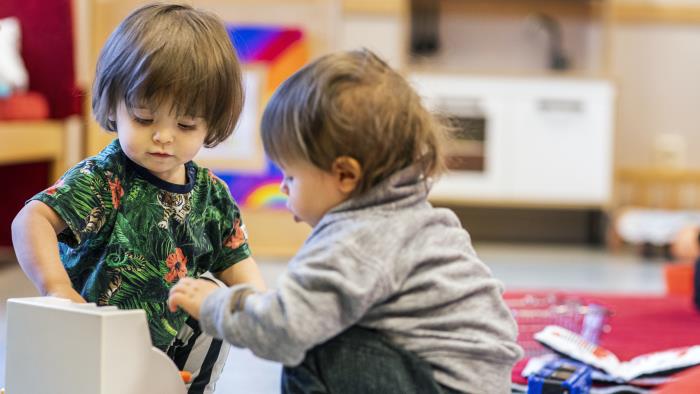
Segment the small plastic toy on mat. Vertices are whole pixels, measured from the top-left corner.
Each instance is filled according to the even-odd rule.
[[[529,377],[527,394],[588,394],[592,385],[592,372],[591,368],[581,363],[566,359],[561,358],[552,361],[547,364],[535,374]]]
[[[525,353],[525,357],[534,357],[551,352],[534,339],[534,335],[545,327],[551,325],[557,325],[579,334],[591,343],[598,343],[599,334],[605,329],[605,321],[608,311],[604,307],[594,304],[585,304],[579,299],[556,294],[546,295],[528,295],[518,298],[506,299],[506,303],[511,310],[518,325],[519,332],[518,341]]]

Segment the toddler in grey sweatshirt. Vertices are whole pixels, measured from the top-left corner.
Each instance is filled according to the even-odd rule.
[[[432,177],[441,171],[440,127],[405,80],[372,53],[365,50],[327,55],[299,71],[278,88],[263,116],[262,137],[267,155],[281,167],[285,176],[280,189],[288,195],[288,206],[297,220],[309,223],[314,229],[272,291],[261,293],[246,284],[219,290],[205,281],[184,279],[171,291],[170,308],[181,307],[199,319],[203,330],[236,346],[250,349],[258,356],[285,364],[282,383],[283,392],[509,393],[511,368],[523,354],[516,342],[517,327],[502,298],[502,285],[478,258],[465,231],[452,210],[433,208],[427,199]]]

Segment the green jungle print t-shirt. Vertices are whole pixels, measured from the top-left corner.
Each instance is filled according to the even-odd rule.
[[[180,310],[174,313],[169,311],[166,304],[170,288],[183,276],[198,277],[206,271],[217,273],[250,256],[245,229],[239,212],[225,183],[209,171],[191,162],[186,164],[188,184],[180,185],[165,182],[130,160],[122,151],[116,139],[100,153],[79,163],[63,175],[58,183],[31,198],[46,203],[66,222],[67,228],[58,237],[61,258],[74,287],[87,301],[102,305],[113,305],[123,309],[144,309],[147,315],[153,345],[165,351],[187,318],[187,314]]]

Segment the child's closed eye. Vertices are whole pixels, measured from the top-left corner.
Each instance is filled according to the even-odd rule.
[[[153,123],[153,119],[149,118],[141,117],[137,116],[133,116],[134,121],[139,124],[144,125],[149,125]]]
[[[197,127],[197,125],[195,124],[182,123],[178,123],[178,127],[183,130],[195,130]]]

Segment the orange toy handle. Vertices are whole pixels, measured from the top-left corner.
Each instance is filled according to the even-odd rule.
[[[180,375],[182,379],[185,384],[190,383],[191,379],[192,381],[192,376],[191,372],[187,371],[180,371]]]

